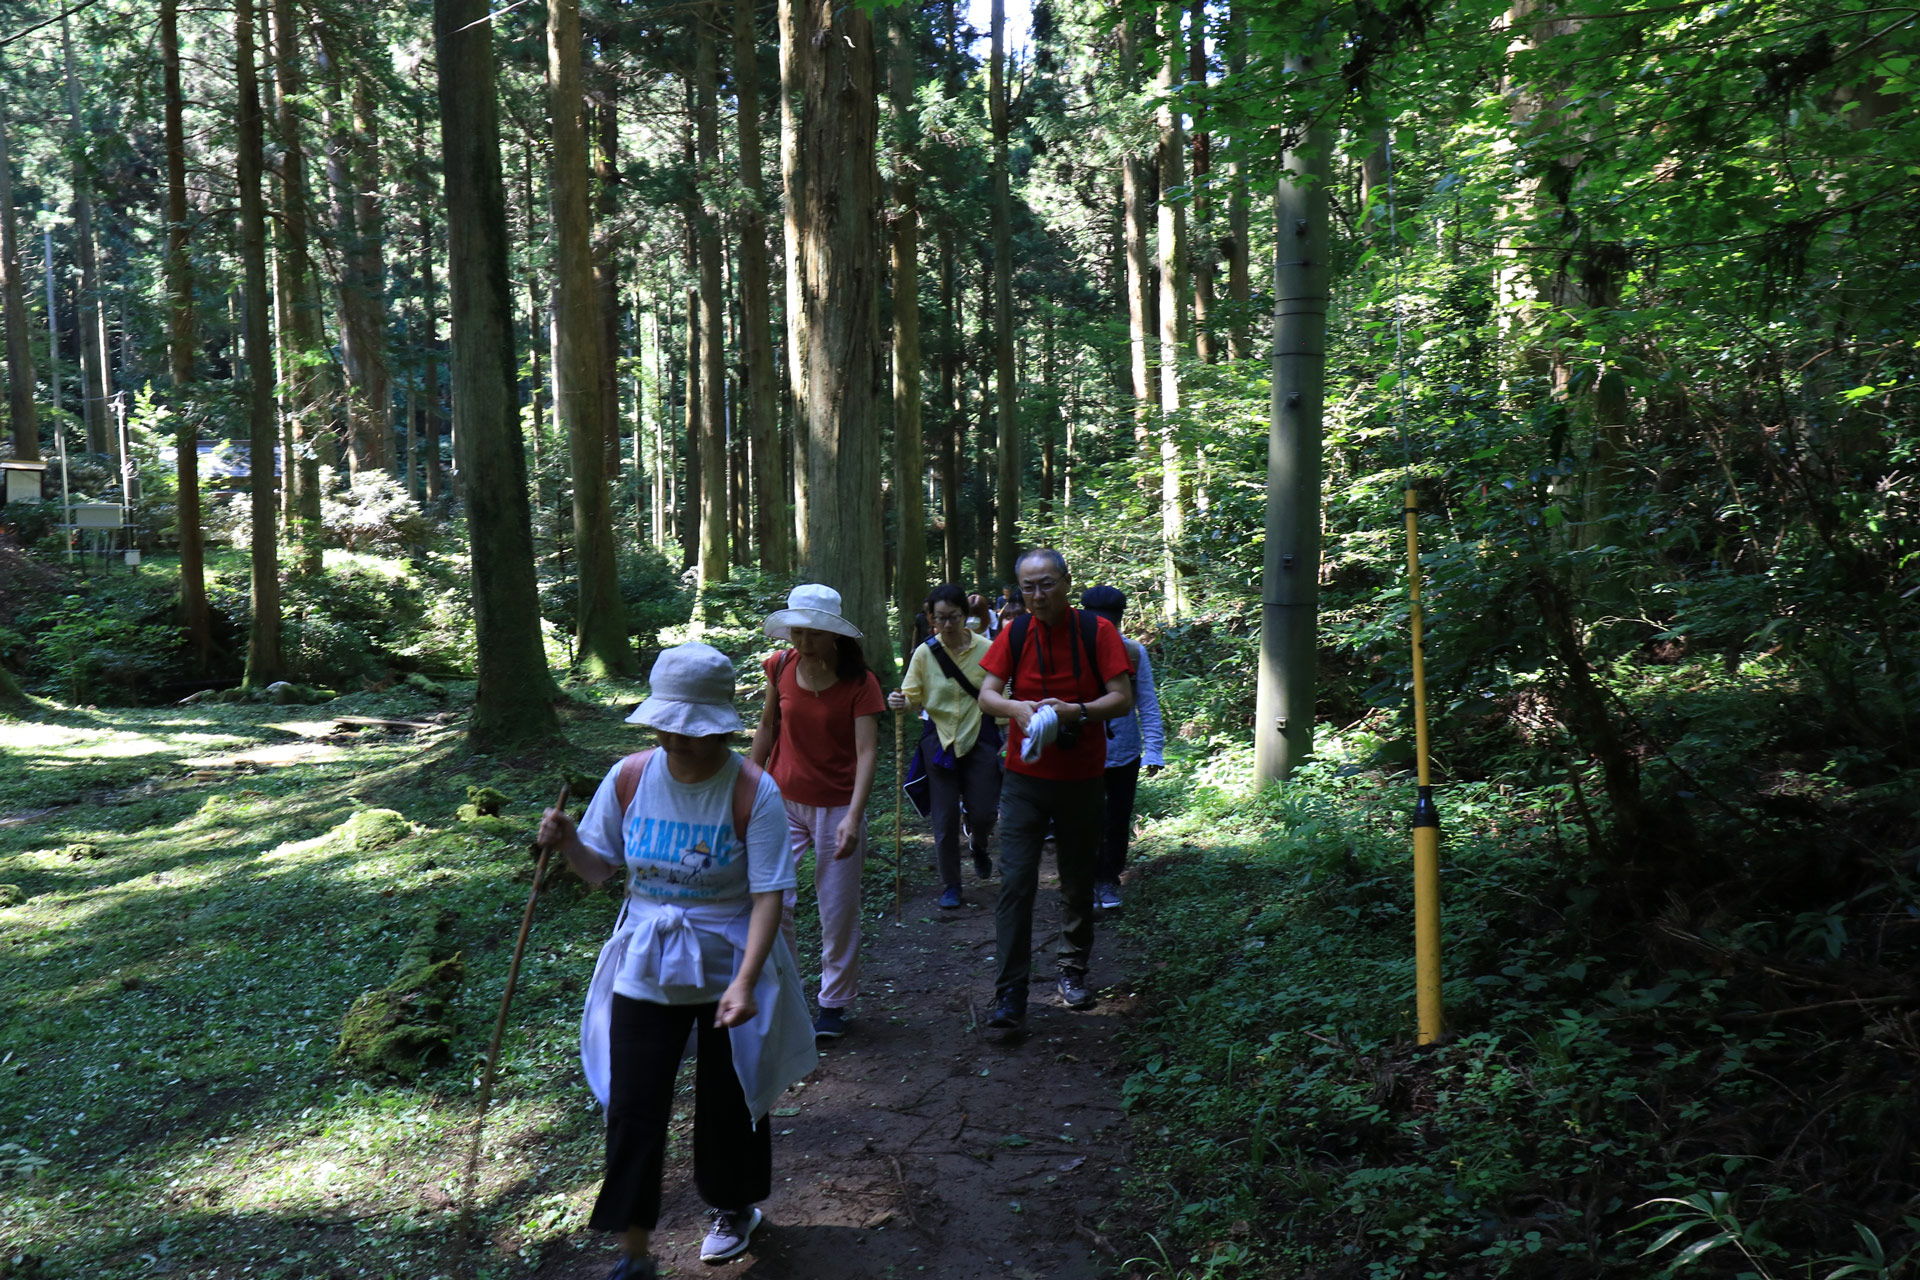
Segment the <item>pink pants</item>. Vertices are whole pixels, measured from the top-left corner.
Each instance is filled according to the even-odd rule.
[[[857,850],[844,859],[835,859],[836,833],[850,806],[814,806],[786,801],[791,851],[796,867],[809,846],[815,850],[815,881],[822,936],[822,973],[818,1004],[823,1008],[844,1008],[850,1006],[858,995],[858,950],[860,939],[861,877],[867,842],[867,826],[863,816]],[[797,957],[794,913],[798,895],[790,889],[786,891],[782,930]]]

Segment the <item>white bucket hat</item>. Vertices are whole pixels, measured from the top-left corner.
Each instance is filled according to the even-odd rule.
[[[795,627],[824,631],[857,639],[862,638],[862,632],[843,616],[841,595],[836,591],[821,584],[800,584],[789,594],[787,608],[769,615],[763,625],[764,632],[773,638],[791,640],[791,630]]]
[[[741,730],[744,726],[734,707],[735,674],[732,662],[723,653],[705,643],[691,642],[665,650],[655,660],[649,678],[650,696],[627,717],[627,723],[644,725],[668,732],[693,736],[719,735]]]

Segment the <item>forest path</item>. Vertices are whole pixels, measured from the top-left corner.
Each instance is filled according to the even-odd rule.
[[[940,912],[924,835],[908,842],[909,872],[903,923],[868,882],[861,996],[849,1036],[824,1045],[818,1070],[774,1112],[774,1188],[747,1256],[713,1268],[698,1259],[706,1224],[690,1164],[691,1095],[682,1092],[675,1112],[661,1225],[653,1244],[664,1274],[804,1280],[928,1277],[1077,1280],[1106,1272],[1108,1246],[1096,1231],[1116,1198],[1125,1162],[1119,1068],[1137,964],[1113,929],[1101,928],[1093,958],[1097,1005],[1080,1013],[1060,1007],[1049,986],[1036,985],[1025,1035],[999,1044],[978,1027],[992,1000],[995,881],[966,884],[966,907]],[[1036,916],[1035,979],[1050,978],[1059,899],[1049,855]],[[539,1273],[543,1280],[600,1280],[616,1256],[610,1245],[553,1261]]]

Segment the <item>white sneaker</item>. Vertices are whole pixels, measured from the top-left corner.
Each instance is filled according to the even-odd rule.
[[[724,1262],[746,1251],[752,1233],[763,1221],[763,1214],[756,1206],[741,1210],[709,1209],[711,1226],[702,1244],[701,1261],[709,1263]]]

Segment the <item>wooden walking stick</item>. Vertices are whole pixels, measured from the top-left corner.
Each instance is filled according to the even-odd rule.
[[[483,1124],[490,1105],[501,1043],[538,895],[542,888],[552,846],[537,845],[538,857],[532,886],[519,929],[500,1006],[491,1037],[479,1089],[479,1104],[463,1179],[461,1211],[456,1230],[454,1274],[463,1272],[470,1229],[473,1196],[481,1150]],[[552,808],[564,811],[570,797],[570,786],[564,782]]]
[[[895,862],[896,922],[903,921],[903,897],[902,880],[904,860],[904,849],[902,841],[904,778],[903,741],[903,712],[895,711],[896,780],[895,795]]]

